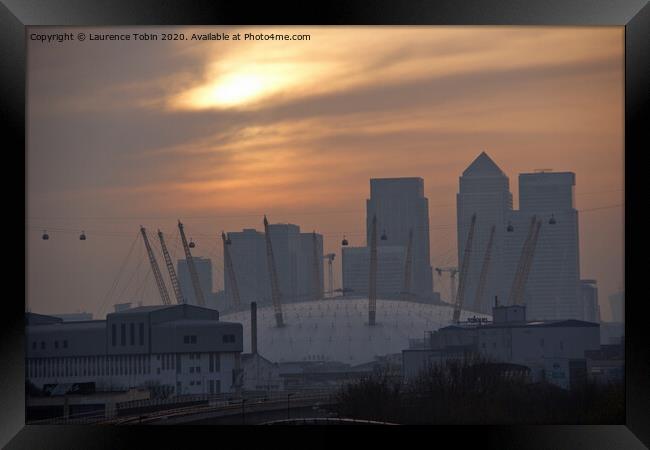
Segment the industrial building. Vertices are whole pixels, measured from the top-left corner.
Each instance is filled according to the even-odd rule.
[[[50,316],[27,313],[26,340],[26,378],[41,390],[47,385],[78,383],[94,383],[95,391],[123,391],[138,387],[155,387],[169,394],[203,394],[231,392],[240,370],[240,355],[242,351],[243,329],[241,324],[220,321],[218,311],[190,305],[163,305],[138,307],[108,314],[105,320],[69,322]]]
[[[599,324],[576,320],[542,321],[530,321],[526,319],[526,305],[493,306],[493,320],[489,322],[476,317],[466,322],[448,326],[429,333],[425,339],[411,342],[411,347],[403,351],[403,368],[405,380],[410,380],[417,376],[421,370],[432,364],[441,363],[450,359],[461,359],[473,356],[479,356],[491,361],[522,365],[531,369],[530,373],[533,380],[545,379],[545,370],[548,360],[585,360],[585,352],[600,349]]]

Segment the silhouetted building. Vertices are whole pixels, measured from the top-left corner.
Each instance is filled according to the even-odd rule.
[[[244,229],[239,232],[229,232],[228,236],[231,241],[229,249],[235,272],[241,301],[247,304],[253,301],[270,301],[270,285],[267,265],[265,239],[264,233],[253,229]],[[228,276],[224,274],[224,287],[225,295],[230,303],[232,300],[232,286]]]
[[[207,306],[211,303],[212,291],[212,263],[211,259],[197,256],[193,256],[194,265],[197,273],[203,296]],[[186,304],[198,305],[186,259],[178,259],[177,264],[178,279]]]
[[[476,220],[469,267],[466,275],[466,285],[464,306],[471,310],[489,313],[493,297],[507,298],[508,290],[504,282],[503,263],[503,249],[507,223],[513,204],[512,195],[509,189],[509,179],[486,153],[482,152],[468,167],[459,179],[459,192],[457,196],[457,238],[458,260],[461,264],[467,241],[472,215],[476,213]],[[478,305],[476,303],[476,293],[488,243],[493,225],[495,227],[484,291]]]
[[[589,279],[587,280],[581,280],[581,290],[583,310],[583,320],[598,323],[600,322],[600,311],[598,297],[598,289],[596,280]]]
[[[423,178],[383,178],[370,180],[370,197],[367,201],[367,242],[369,246],[372,219],[375,214],[377,218],[378,247],[387,246],[393,247],[398,246],[407,247],[409,238],[409,230],[413,230],[413,255],[411,291],[420,297],[429,298],[433,295],[432,267],[430,261],[429,221],[428,200],[424,195]],[[386,241],[379,238],[382,234],[386,234]]]
[[[459,360],[479,356],[494,362],[504,362],[530,367],[532,380],[538,381],[544,378],[548,363],[556,363],[558,359],[569,361],[581,360],[584,367],[585,351],[600,349],[600,324],[577,320],[527,321],[527,307],[522,305],[497,306],[493,308],[493,321],[469,320],[463,323],[445,327],[430,333],[425,345],[418,345],[403,351],[403,360],[404,376],[408,379],[412,379],[423,369],[433,364],[439,364],[451,359]]]
[[[533,216],[541,221],[541,226],[524,292],[524,301],[530,318],[543,320],[582,319],[583,315],[581,296],[579,262],[578,213],[574,206],[574,196],[575,174],[568,172],[542,172],[519,175],[519,210],[510,212],[509,223],[513,230],[505,233],[504,260],[505,280],[504,287],[510,289],[519,264],[525,240],[529,234]]]
[[[403,289],[406,249],[402,246],[378,246],[377,253],[377,294],[385,298],[398,298]],[[352,296],[361,295],[368,295],[369,279],[370,251],[368,247],[342,247],[342,277],[343,289]]]
[[[87,321],[92,320],[92,313],[82,312],[77,313],[55,314],[51,316],[59,318],[66,322],[79,321]]]
[[[624,322],[625,301],[624,292],[620,292],[609,296],[610,309],[612,322],[620,323]]]
[[[243,329],[241,324],[220,321],[218,311],[189,305],[171,305],[167,306],[144,306],[108,314],[106,320],[75,322],[64,322],[58,318],[27,313],[26,342],[26,378],[41,390],[42,386],[75,383],[92,383],[97,391],[127,390],[138,387],[157,386],[170,394],[200,394],[229,392],[234,389],[233,382],[239,374],[243,339]]]
[[[323,292],[323,236],[316,233],[316,261],[319,279],[315,284],[313,233],[301,233],[299,226],[292,224],[269,224],[269,232],[273,249],[273,254],[283,303],[315,298],[316,291]],[[266,303],[271,302],[271,291],[264,233],[251,229],[245,229],[241,232],[228,232],[231,243],[229,249],[242,303],[255,301]],[[232,296],[232,289],[229,277],[224,276],[226,297],[230,300]]]

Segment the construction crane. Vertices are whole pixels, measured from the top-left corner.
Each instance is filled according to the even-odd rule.
[[[182,292],[173,263],[170,257],[164,238],[163,233],[158,229],[158,236],[160,241],[161,247],[172,285],[177,303],[180,304],[184,304],[185,302]]]
[[[233,265],[229,248],[231,241],[223,231],[222,234],[222,239],[224,247],[224,257],[225,271],[228,278],[231,290],[232,296],[233,305],[238,306],[240,305],[240,298],[238,286]]]
[[[205,303],[198,276],[186,237],[184,231],[184,227],[179,219],[178,224],[187,264],[196,300],[198,305],[204,307]]]
[[[265,215],[264,217],[264,223],[268,268],[270,276],[272,296],[277,327],[284,327],[281,303],[282,299],[273,252],[269,229],[269,224]]]
[[[493,225],[490,232],[483,262],[479,278],[479,280],[476,292],[474,305],[477,310],[481,312],[481,302],[484,295],[485,288],[487,283],[487,276],[489,269],[491,258],[491,252],[493,244],[496,227],[497,226]]]
[[[463,258],[461,263],[459,284],[453,313],[453,323],[458,323],[460,319],[460,315],[463,304],[469,270],[469,265],[471,254],[471,250],[476,220],[476,215],[475,212],[472,216],[467,241],[465,246]]]
[[[404,278],[402,296],[402,300],[407,300],[411,298],[412,295],[411,290],[411,283],[412,261],[412,254],[413,234],[412,229],[409,229],[409,235],[405,263]]]
[[[533,216],[531,221],[526,239],[522,247],[522,251],[513,282],[510,294],[509,305],[519,305],[523,304],[524,291],[527,279],[529,274],[540,229],[542,224],[542,219],[538,220],[537,216]]]
[[[456,276],[458,273],[458,267],[436,267],[435,269],[439,276],[442,276],[442,272],[450,272],[450,302],[455,305],[456,293]]]
[[[152,249],[149,242],[145,229],[142,225],[140,229],[142,235],[145,247],[147,251],[150,263],[154,276],[162,301],[164,305],[170,305],[171,303],[169,295],[160,271],[159,267]]]
[[[315,300],[319,300],[323,298],[323,293],[321,287],[321,264],[320,266],[321,259],[318,254],[318,247],[317,236],[314,230],[312,234],[313,262],[312,270],[313,272],[313,288]]]
[[[374,215],[372,220],[371,231],[370,259],[369,270],[369,326],[375,326],[376,310],[376,289],[377,267],[377,224],[376,215]]]
[[[330,296],[333,296],[334,291],[333,288],[333,268],[332,263],[335,258],[335,254],[334,253],[330,253],[323,256],[323,259],[327,259],[328,261],[328,291]]]

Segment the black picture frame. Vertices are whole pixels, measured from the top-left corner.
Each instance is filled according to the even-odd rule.
[[[26,27],[34,25],[102,26],[129,25],[372,25],[512,25],[625,26],[625,287],[628,299],[625,312],[626,342],[626,425],[555,426],[419,427],[416,434],[404,440],[415,427],[374,427],[372,434],[364,430],[359,435],[369,444],[393,441],[414,445],[440,445],[444,442],[500,448],[643,448],[650,445],[650,356],[643,332],[645,319],[642,309],[645,299],[636,297],[641,292],[639,280],[632,275],[632,267],[641,268],[642,209],[640,188],[642,151],[648,148],[647,114],[650,5],[644,0],[576,0],[516,1],[454,0],[396,2],[388,0],[279,4],[272,2],[249,4],[245,2],[162,0],[119,1],[81,0],[3,0],[0,4],[0,109],[5,127],[5,154],[19,155],[25,148]],[[235,437],[244,448],[251,436],[240,428],[228,431],[224,428],[196,427],[179,433],[177,427],[157,427],[41,426],[25,426],[24,367],[24,305],[4,289],[1,336],[0,374],[0,444],[12,448],[61,448],[132,447],[131,437],[142,436],[150,446],[200,445],[197,439],[208,436],[213,446]],[[321,429],[300,430],[257,427],[254,431],[270,444],[312,447],[325,444],[340,445],[339,433]],[[24,155],[15,159],[26,171]],[[16,166],[6,164],[14,172],[20,172]]]

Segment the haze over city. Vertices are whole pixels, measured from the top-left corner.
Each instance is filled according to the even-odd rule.
[[[580,234],[580,276],[598,280],[603,320],[610,316],[606,297],[623,288],[623,30],[616,28],[417,27],[271,28],[254,31],[311,34],[310,41],[216,42],[104,42],[28,43],[27,257],[27,307],[39,313],[86,311],[98,314],[140,225],[172,234],[180,217],[197,245],[196,254],[215,261],[215,289],[223,289],[220,232],[262,227],[264,213],[273,222],[291,222],[324,235],[324,251],[340,254],[340,241],[345,235],[352,245],[366,245],[365,202],[369,195],[369,178],[421,176],[429,203],[431,265],[456,265],[456,197],[459,175],[484,150],[508,176],[516,207],[518,174],[541,168],[575,172]],[[448,280],[434,276],[434,288],[446,298]],[[154,287],[143,300],[146,305],[160,303]],[[340,259],[335,262],[335,287],[339,287]],[[44,229],[52,235],[48,242],[40,240]],[[80,243],[78,233],[84,230],[89,240]],[[246,30],[222,29],[231,33]]]

